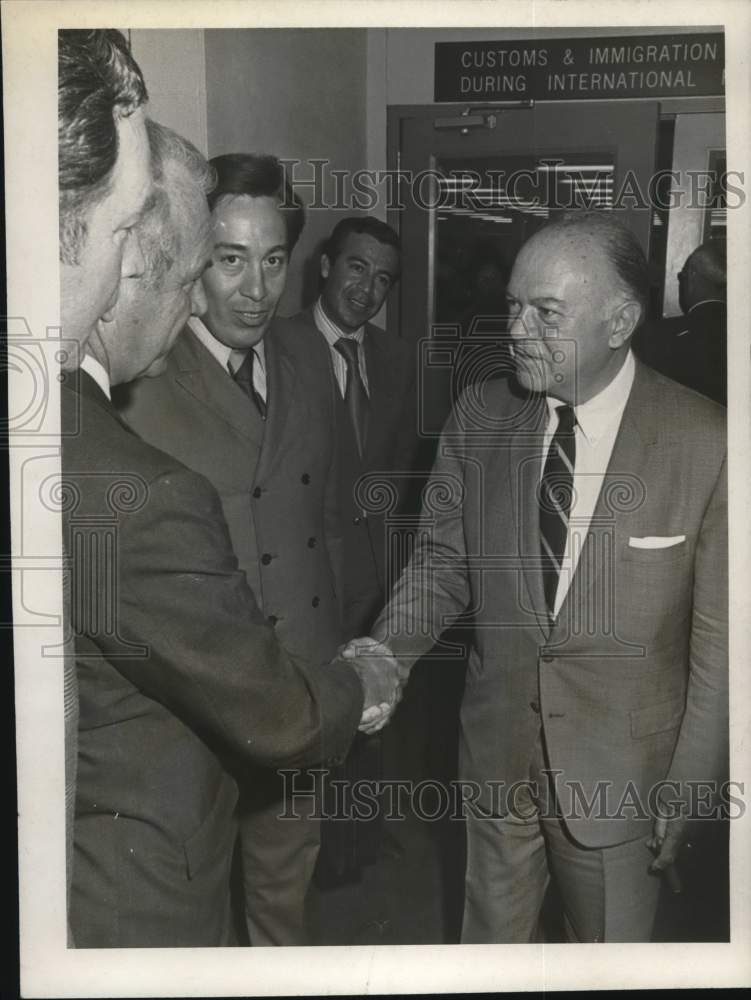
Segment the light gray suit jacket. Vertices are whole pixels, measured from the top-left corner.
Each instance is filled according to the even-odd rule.
[[[466,625],[471,654],[461,715],[460,774],[478,784],[480,806],[502,814],[507,803],[501,788],[528,777],[531,752],[542,725],[550,768],[560,772],[555,785],[570,833],[588,848],[618,843],[647,833],[657,783],[673,780],[684,798],[691,791],[685,782],[723,778],[727,765],[727,549],[725,412],[722,408],[639,364],[577,570],[556,623],[551,625],[545,608],[540,562],[537,490],[546,413],[545,401],[498,382],[485,386],[484,396],[463,396],[446,425],[423,507],[421,543],[373,631],[411,663],[427,651],[451,621]],[[629,540],[647,536],[686,536],[682,542],[663,548],[637,548]]]

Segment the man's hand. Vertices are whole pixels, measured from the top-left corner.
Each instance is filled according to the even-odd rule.
[[[348,661],[358,674],[363,685],[365,695],[363,712],[358,730],[368,735],[377,732],[386,725],[401,697],[401,687],[408,675],[406,669],[399,666],[388,647],[369,637],[364,637],[352,640],[340,651],[340,656]]]
[[[650,864],[650,872],[659,874],[663,874],[670,890],[676,894],[681,892],[682,886],[675,864],[677,856],[685,835],[686,825],[685,820],[679,818],[667,819],[659,817],[655,821],[652,837],[647,841],[647,845],[655,856],[655,860]]]

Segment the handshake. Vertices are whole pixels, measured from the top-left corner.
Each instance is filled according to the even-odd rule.
[[[352,640],[340,650],[339,656],[349,663],[360,678],[364,691],[364,709],[358,730],[368,735],[375,733],[382,729],[390,719],[401,697],[403,688],[409,675],[409,669],[399,665],[388,647],[368,636]]]

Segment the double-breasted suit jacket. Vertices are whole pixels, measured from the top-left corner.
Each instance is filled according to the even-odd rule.
[[[63,523],[72,564],[71,617],[75,631],[80,701],[79,754],[71,922],[78,947],[213,945],[229,943],[229,870],[236,830],[233,822],[238,790],[232,774],[249,765],[303,767],[346,751],[361,715],[362,687],[348,666],[337,664],[314,670],[283,650],[238,566],[217,494],[206,479],[145,442],[124,424],[106,396],[87,373],[66,374],[62,390]]]
[[[335,399],[321,359],[311,355],[309,342],[286,320],[276,320],[264,338],[268,393],[267,419],[262,420],[255,405],[188,327],[178,339],[168,357],[166,371],[158,378],[144,378],[124,388],[117,401],[121,415],[144,438],[207,477],[219,493],[236,556],[260,605],[287,651],[317,664],[333,658],[340,642],[341,624],[335,576],[341,555],[333,410]]]
[[[422,540],[373,632],[411,661],[428,649],[450,621],[464,618],[472,647],[461,713],[460,776],[477,783],[480,806],[489,812],[505,812],[503,789],[528,778],[532,750],[541,727],[564,819],[573,838],[586,847],[602,847],[647,834],[659,782],[669,780],[668,800],[688,795],[687,781],[721,779],[726,769],[727,709],[727,545],[724,410],[639,364],[578,566],[555,624],[547,616],[542,583],[537,492],[547,411],[543,397],[525,395],[502,382],[485,385],[484,402],[460,400],[446,426],[424,502]],[[644,539],[663,540],[659,548]]]

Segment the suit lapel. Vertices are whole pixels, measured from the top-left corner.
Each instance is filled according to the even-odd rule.
[[[518,551],[522,562],[524,579],[532,610],[543,633],[547,636],[550,630],[550,622],[544,595],[541,561],[537,494],[540,474],[542,445],[546,418],[545,397],[527,397],[532,404],[528,414],[521,423],[519,429],[509,435],[506,446],[508,450],[506,466],[508,472],[507,495],[511,496],[516,530]]]
[[[366,324],[364,344],[369,397],[369,411],[368,432],[364,460],[364,465],[369,468],[382,452],[384,436],[389,431],[388,424],[384,417],[395,406],[395,389],[389,359],[385,354],[378,336],[379,332],[377,328]]]
[[[611,540],[620,516],[630,512],[638,505],[646,470],[651,462],[659,428],[658,395],[652,384],[651,371],[637,362],[634,381],[623,415],[574,577],[558,616],[558,627],[569,629],[569,617],[578,628],[586,610],[591,606],[593,596],[598,595],[596,615],[603,622],[607,617],[603,605],[613,588],[603,586],[603,575],[616,570],[615,550]]]
[[[273,326],[265,338],[265,351],[267,382],[267,416],[263,441],[256,477],[258,479],[269,475],[284,449],[281,445],[290,410],[300,405],[300,393],[297,387],[298,377],[294,362],[279,340],[274,338]]]
[[[204,405],[241,435],[260,447],[264,434],[264,423],[259,417],[251,401],[192,332],[188,327],[176,344],[173,353],[173,359],[176,369],[174,377],[177,384]]]

